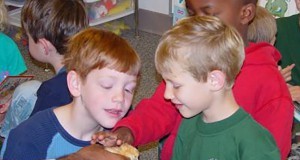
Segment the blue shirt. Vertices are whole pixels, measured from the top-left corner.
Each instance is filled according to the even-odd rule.
[[[33,160],[50,159],[57,158],[73,153],[77,151],[83,147],[87,146],[91,143],[88,141],[82,141],[75,138],[70,135],[63,127],[59,122],[54,113],[52,108],[45,110],[40,112],[36,114],[26,121],[25,121],[18,126],[9,133],[8,137],[5,141],[1,151],[1,157],[5,160],[10,160],[14,159],[19,160]]]
[[[30,116],[31,116],[40,111],[56,106],[56,107],[68,104],[72,101],[72,97],[68,89],[67,82],[67,73],[65,69],[66,68],[62,68],[56,76],[42,83],[40,87],[37,92],[37,100],[35,104],[34,108]]]

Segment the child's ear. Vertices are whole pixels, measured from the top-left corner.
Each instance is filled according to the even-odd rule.
[[[211,86],[211,90],[216,91],[220,90],[221,89],[225,86],[226,78],[225,74],[219,70],[215,70],[211,72],[208,75],[207,81],[210,85]]]
[[[44,38],[40,38],[39,40],[38,38],[38,42],[41,46],[45,55],[49,55],[50,53],[55,52],[56,54],[56,49],[51,42]]]
[[[72,96],[73,95],[75,97],[77,97],[81,95],[81,91],[80,86],[81,88],[81,83],[80,76],[74,71],[69,71],[67,75],[67,83],[69,90]]]
[[[251,3],[247,4],[242,7],[241,19],[241,23],[245,25],[246,24],[248,24],[254,19],[256,11],[256,5]]]

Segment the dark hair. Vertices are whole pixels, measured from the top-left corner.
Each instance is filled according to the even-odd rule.
[[[53,44],[59,54],[63,55],[66,51],[66,44],[71,36],[88,26],[88,19],[85,8],[84,2],[81,0],[26,0],[21,13],[21,20],[22,28],[25,29],[26,33],[30,35],[36,43],[41,37],[46,39]]]
[[[258,0],[243,0],[245,4],[254,3],[252,4],[257,4]]]

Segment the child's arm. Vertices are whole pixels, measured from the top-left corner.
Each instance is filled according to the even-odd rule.
[[[291,74],[292,69],[295,67],[295,64],[292,64],[282,69],[279,65],[278,68],[279,69],[281,74],[285,80],[287,82],[291,80],[292,79]],[[291,95],[293,101],[298,101],[296,102],[300,103],[300,86],[294,86],[287,83],[289,88],[289,91]]]
[[[128,131],[127,135],[122,132],[123,136],[118,136],[118,138],[130,137],[131,133],[134,140],[134,145],[140,145],[148,143],[154,141],[156,141],[169,134],[173,129],[176,122],[176,119],[179,113],[173,105],[169,102],[164,99],[165,83],[162,82],[158,87],[155,92],[153,96],[149,99],[145,99],[141,101],[131,113],[126,117],[117,123],[115,127],[114,132],[116,132],[123,127],[129,128],[131,132]]]
[[[288,84],[289,91],[291,95],[293,101],[298,101],[296,102],[300,103],[300,86],[293,86]]]
[[[120,127],[114,132],[106,132],[104,131],[98,132],[92,136],[92,138],[91,143],[94,144],[99,143],[105,146],[106,147],[119,146],[123,144],[124,143],[133,144],[134,138],[131,131],[126,127]]]
[[[111,153],[105,150],[104,149],[101,145],[97,145],[96,144],[92,145],[85,147],[81,149],[77,152],[64,157],[59,158],[58,160],[91,160],[89,159],[96,160],[127,160],[129,159],[124,156],[119,155],[112,153]]]

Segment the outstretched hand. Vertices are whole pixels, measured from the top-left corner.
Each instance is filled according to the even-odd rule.
[[[94,144],[98,143],[102,144],[102,145],[107,147],[118,146],[122,145],[124,143],[133,144],[134,139],[132,134],[130,130],[131,129],[129,129],[125,127],[121,127],[112,132],[103,132],[105,131],[98,132],[92,136],[92,138],[91,143]]]
[[[130,159],[126,157],[121,155],[115,154],[105,150],[103,146],[98,144],[95,144],[88,146],[81,149],[77,152],[72,154],[65,157],[60,158],[57,160],[128,160]]]

